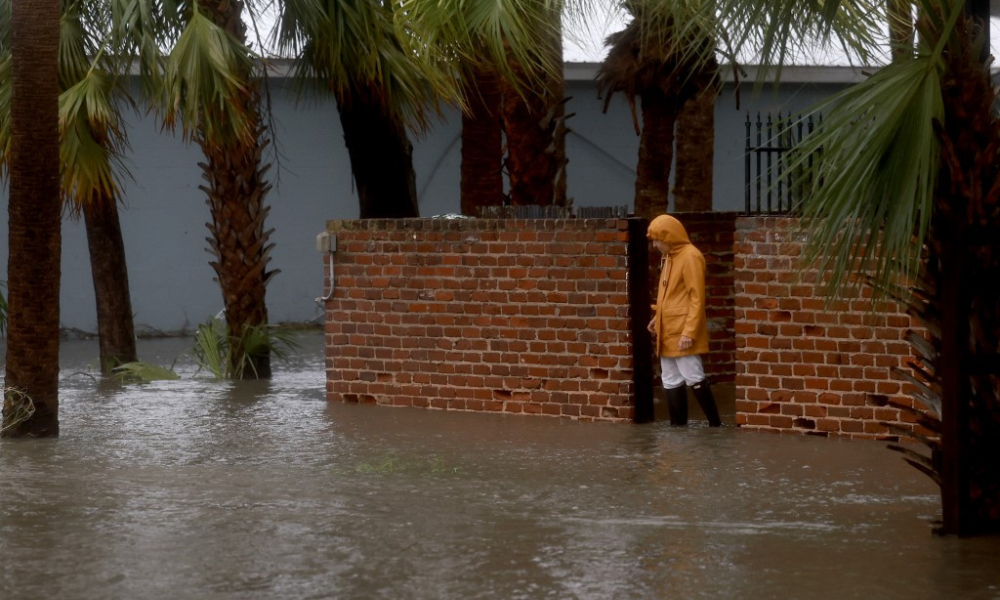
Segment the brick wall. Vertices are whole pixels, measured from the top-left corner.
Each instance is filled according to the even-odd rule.
[[[442,409],[544,414],[595,420],[624,420],[633,418],[629,303],[626,286],[627,220],[554,220],[414,219],[410,220],[331,221],[326,229],[338,238],[334,266],[335,294],[326,307],[327,396],[329,400]]]
[[[866,438],[892,439],[897,436],[880,423],[885,420],[912,431],[912,419],[892,408],[877,408],[871,401],[878,397],[913,407],[906,385],[892,375],[891,368],[905,366],[912,356],[904,335],[912,321],[902,308],[891,304],[877,314],[872,312],[867,294],[830,304],[815,284],[816,270],[799,270],[801,243],[789,235],[792,219],[758,217],[737,219],[735,243],[736,297],[736,397],[737,423],[746,429]]]

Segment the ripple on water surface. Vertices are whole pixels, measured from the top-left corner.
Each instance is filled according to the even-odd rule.
[[[933,486],[880,444],[769,436],[725,429],[580,423],[559,419],[455,413],[325,403],[321,337],[304,336],[304,351],[267,382],[218,382],[205,377],[182,355],[188,340],[145,342],[141,353],[167,365],[177,357],[181,380],[120,387],[83,375],[95,361],[96,344],[77,342],[64,350],[60,440],[0,441],[4,489],[0,512],[0,598],[26,598],[438,598],[527,599],[849,597],[908,598],[1000,597],[995,566],[1000,547],[996,540],[940,540],[929,533],[940,506]]]

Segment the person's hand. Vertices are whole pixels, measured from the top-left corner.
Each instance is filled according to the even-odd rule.
[[[682,351],[690,349],[693,345],[693,339],[687,336],[681,336],[678,343],[678,349]]]
[[[655,324],[655,316],[654,318],[650,320],[649,324],[647,325],[647,329],[651,334],[656,335]]]

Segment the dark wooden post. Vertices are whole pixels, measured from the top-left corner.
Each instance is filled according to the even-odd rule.
[[[629,218],[628,223],[627,285],[629,298],[632,347],[634,419],[635,423],[646,423],[654,420],[652,346],[651,337],[647,329],[650,318],[649,265],[649,243],[646,237],[649,221],[644,218]]]

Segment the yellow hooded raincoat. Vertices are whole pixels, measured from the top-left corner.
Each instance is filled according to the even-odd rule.
[[[659,240],[668,244],[670,248],[669,255],[663,257],[656,304],[654,308],[655,346],[658,357],[674,357],[707,353],[709,340],[705,308],[705,260],[703,254],[691,243],[684,227],[675,217],[662,215],[655,218],[649,225],[647,237],[652,240]],[[681,336],[691,337],[693,345],[683,352],[677,348]]]

